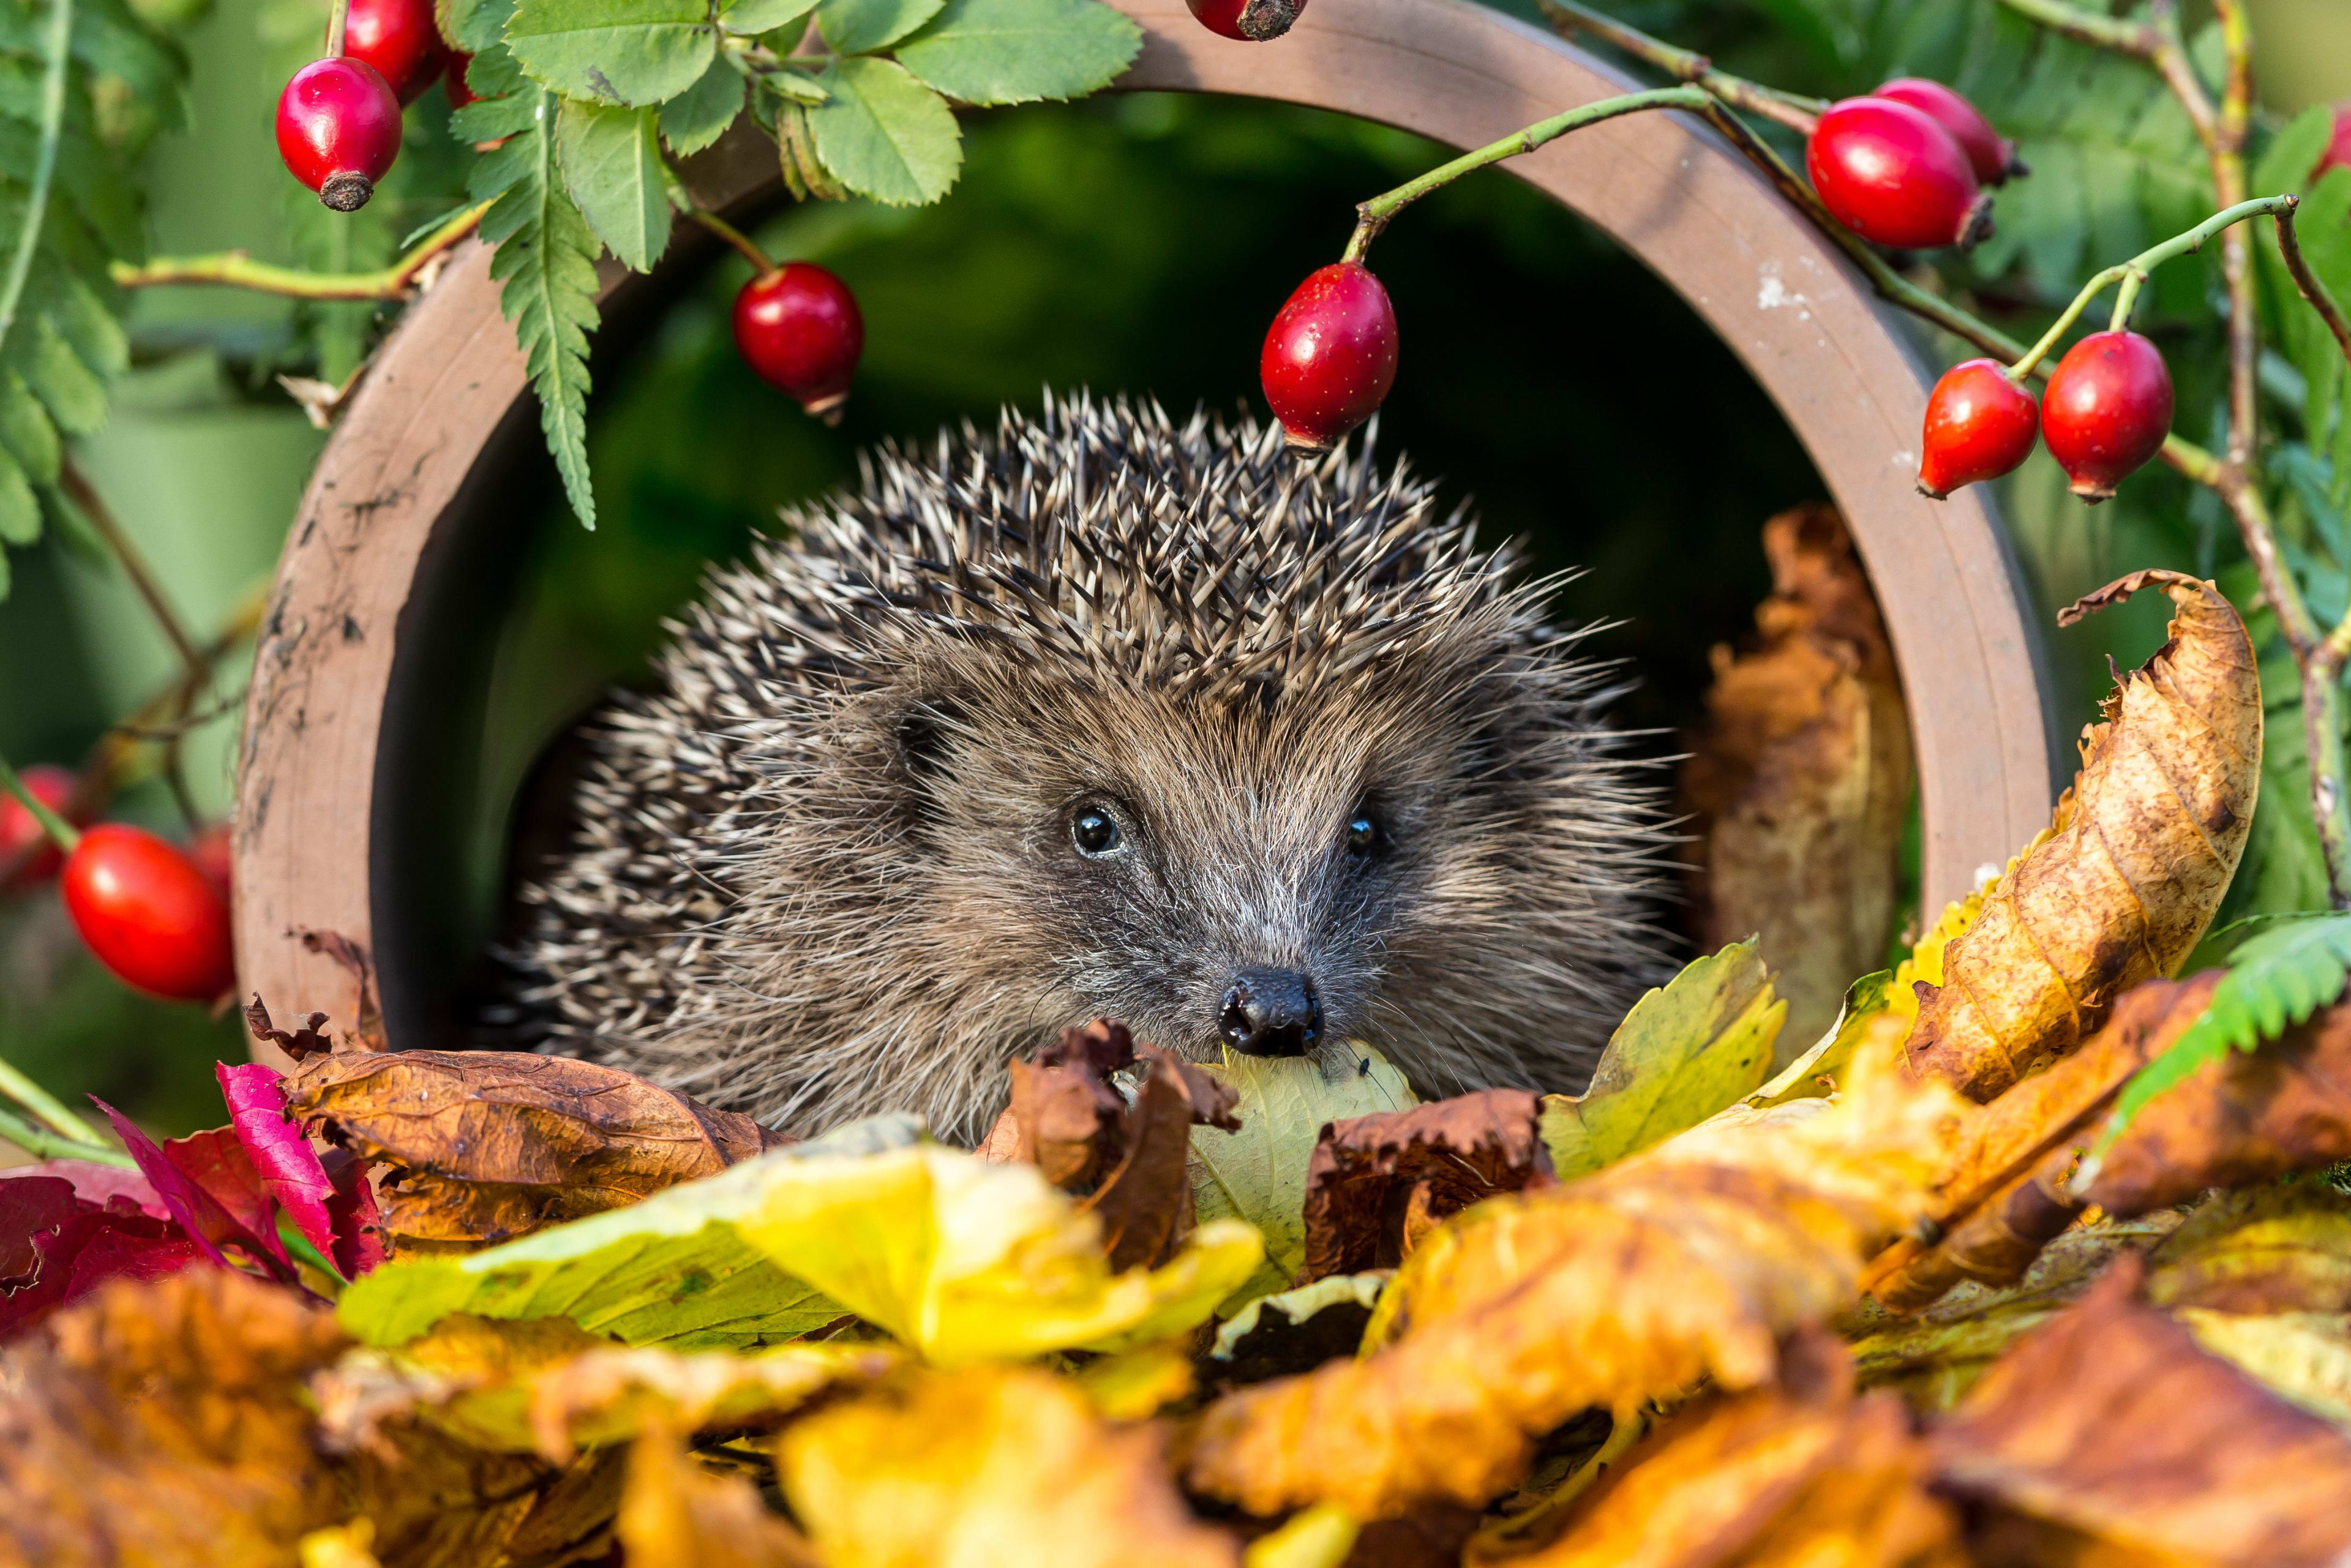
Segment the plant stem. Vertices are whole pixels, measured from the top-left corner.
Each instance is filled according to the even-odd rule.
[[[698,207],[687,209],[689,217],[741,253],[752,264],[757,276],[766,277],[778,270],[778,267],[752,239],[721,218]]]
[[[253,261],[243,250],[180,257],[156,257],[139,267],[116,261],[110,269],[112,281],[120,287],[132,288],[175,284],[220,285],[296,298],[323,300],[396,299],[402,298],[431,262],[473,233],[491,204],[485,202],[454,215],[390,267],[372,272],[322,273]]]
[[[340,57],[344,51],[348,7],[348,0],[332,0],[324,47],[324,56],[330,58]]]
[[[1367,246],[1404,206],[1468,173],[1537,148],[1566,133],[1630,113],[1676,108],[1705,111],[1713,100],[1702,88],[1685,87],[1647,90],[1604,99],[1531,124],[1496,141],[1465,154],[1357,206],[1358,223],[1341,260],[1358,262]]]
[[[71,1157],[127,1169],[136,1169],[136,1162],[125,1152],[110,1145],[81,1143],[55,1133],[5,1110],[0,1110],[0,1137],[40,1158]]]
[[[40,131],[18,242],[4,279],[0,277],[0,348],[5,348],[37,252],[61,142],[66,104],[73,6],[72,0],[53,0],[43,44],[44,72],[40,102]]]
[[[1698,85],[1717,98],[1809,135],[1828,104],[1823,100],[1782,91],[1717,69],[1707,56],[1674,46],[1571,0],[1538,0],[1541,12],[1555,32],[1564,36],[1582,34],[1594,37],[1675,78]]]
[[[2050,353],[2100,292],[2118,281],[2121,285],[2112,320],[2113,330],[2126,327],[2137,292],[2156,267],[2198,250],[2215,234],[2256,216],[2277,215],[2289,222],[2300,197],[2286,194],[2243,202],[2211,215],[2191,228],[2094,276],[2078,292],[2051,328],[2009,371],[2012,378],[2027,375]]]
[[[2122,21],[2060,0],[2001,0],[2008,7],[2045,28],[2075,41],[2152,59],[2163,40],[2152,23]]]
[[[0,1058],[0,1091],[60,1134],[92,1148],[107,1148],[103,1141],[89,1124],[11,1063]]]
[[[2283,260],[2304,298],[2316,310],[2343,350],[2347,361],[2351,361],[2351,323],[2325,284],[2310,270],[2298,241],[2294,214],[2290,210],[2278,214],[2275,231],[2276,243]]]
[[[14,796],[32,815],[38,825],[59,851],[70,854],[78,844],[79,832],[29,789],[15,768],[4,758],[0,758],[0,789]]]

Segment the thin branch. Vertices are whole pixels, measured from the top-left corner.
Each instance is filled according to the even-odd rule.
[[[2351,361],[2351,319],[2346,319],[2342,307],[2325,285],[2310,268],[2300,246],[2292,211],[2279,214],[2274,235],[2283,261],[2304,299],[2314,308],[2335,337],[2347,360]]]
[[[0,1110],[0,1139],[16,1145],[27,1153],[42,1159],[69,1157],[125,1168],[137,1168],[129,1154],[110,1145],[83,1143],[68,1138],[5,1110]]]
[[[1562,36],[1582,35],[1596,38],[1677,79],[1698,85],[1723,101],[1785,125],[1808,137],[1829,105],[1823,100],[1782,91],[1718,69],[1707,56],[1674,46],[1571,0],[1537,0],[1545,19]]]
[[[101,497],[70,459],[62,465],[60,486],[108,546],[172,646],[190,680],[209,680],[210,672],[190,634],[163,594],[150,568]]]
[[[0,1091],[61,1135],[95,1150],[109,1147],[91,1126],[9,1061],[0,1058]]]
[[[2125,21],[2059,0],[2001,0],[2001,4],[2044,28],[2075,41],[2152,60],[2164,41],[2157,27],[2150,23]]]
[[[778,264],[768,257],[758,244],[737,228],[715,214],[697,207],[687,209],[687,216],[723,240],[744,256],[750,263],[758,276],[764,277],[778,271]]]
[[[114,284],[126,289],[179,284],[219,285],[295,298],[322,300],[385,300],[404,298],[431,264],[475,231],[491,204],[486,202],[455,214],[392,265],[372,272],[323,273],[254,261],[242,250],[190,256],[153,258],[142,265],[116,262],[109,269]]]

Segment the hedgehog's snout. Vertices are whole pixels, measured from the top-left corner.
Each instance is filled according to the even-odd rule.
[[[1303,1054],[1318,1041],[1322,1021],[1321,1004],[1310,977],[1294,970],[1250,967],[1238,973],[1224,997],[1219,1019],[1219,1033],[1235,1050],[1259,1056],[1291,1056]]]

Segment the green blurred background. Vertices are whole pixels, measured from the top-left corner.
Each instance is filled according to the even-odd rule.
[[[496,923],[511,805],[545,737],[643,660],[659,615],[782,504],[852,477],[857,449],[1081,385],[1233,411],[1256,402],[1255,354],[1264,324],[1301,276],[1337,253],[1357,201],[1430,165],[1440,151],[1389,130],[1263,104],[1144,95],[995,112],[968,120],[966,172],[946,202],[914,213],[850,204],[782,212],[761,233],[771,254],[822,259],[859,292],[870,336],[847,423],[826,432],[749,375],[730,350],[726,309],[747,268],[727,254],[631,344],[598,355],[590,450],[605,525],[584,534],[543,484],[515,513],[512,562],[448,727],[439,796],[445,848],[423,882],[439,967],[454,977]],[[1380,435],[1474,506],[1492,534],[1524,536],[1543,566],[1590,569],[1561,595],[1568,617],[1616,622],[1594,641],[1639,674],[1627,721],[1669,732],[1693,717],[1710,643],[1739,636],[1767,585],[1756,528],[1773,511],[1822,492],[1807,458],[1733,359],[1666,288],[1582,225],[1496,171],[1425,202],[1380,242],[1379,263],[1405,321],[1404,369]],[[136,365],[79,461],[193,628],[218,626],[266,580],[322,436],[277,385],[275,375],[347,376],[378,325],[372,306],[299,307],[266,296],[183,287],[142,293],[132,312]],[[328,221],[280,170],[266,129],[277,88],[323,20],[324,0],[219,0],[192,32],[196,123],[152,152],[153,246],[165,254],[245,247],[266,258],[344,267],[448,209],[463,169],[437,89],[410,113],[410,149],[362,226]],[[0,903],[0,1052],[63,1092],[97,1092],[165,1129],[218,1121],[209,1063],[243,1051],[234,1022],[134,998],[81,956],[51,894]],[[17,585],[0,611],[0,746],[12,759],[70,761],[171,676],[172,653],[117,572],[57,533],[16,560]],[[2156,479],[2136,505],[2085,513],[2043,456],[2007,488],[2019,553],[2048,605],[2141,564],[2210,568],[2229,554],[2217,510]],[[1631,18],[1792,88],[1853,91],[1884,63],[1817,35],[1818,0],[1660,0],[1615,7]],[[2265,108],[2278,114],[2351,94],[2351,6],[2339,0],[2255,0]],[[2136,661],[2160,640],[2160,613],[2096,621],[2056,643],[2066,703],[2085,716],[2108,655]],[[202,815],[227,810],[238,667],[214,695],[224,715],[191,738],[185,774]],[[171,794],[152,779],[124,795],[121,814],[176,828]]]

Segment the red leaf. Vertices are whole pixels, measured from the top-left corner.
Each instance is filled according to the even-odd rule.
[[[91,1097],[181,1228],[217,1263],[229,1265],[225,1249],[235,1248],[258,1264],[274,1278],[289,1282],[296,1277],[275,1234],[273,1201],[231,1129],[214,1129],[162,1146],[111,1105]],[[253,1217],[257,1214],[260,1229],[257,1235]]]
[[[174,1222],[143,1213],[131,1197],[118,1194],[100,1204],[78,1195],[71,1179],[35,1173],[0,1180],[0,1340],[30,1327],[111,1277],[153,1280],[199,1260],[203,1252]]]
[[[374,1188],[367,1176],[367,1164],[347,1150],[329,1150],[321,1161],[331,1188],[326,1202],[334,1241],[327,1255],[347,1280],[355,1279],[380,1264],[384,1257],[381,1218]]]
[[[216,1062],[216,1076],[230,1113],[232,1127],[252,1167],[302,1234],[321,1253],[337,1261],[337,1231],[330,1211],[335,1189],[305,1131],[288,1120],[283,1082],[274,1068],[259,1063],[234,1066]]]

